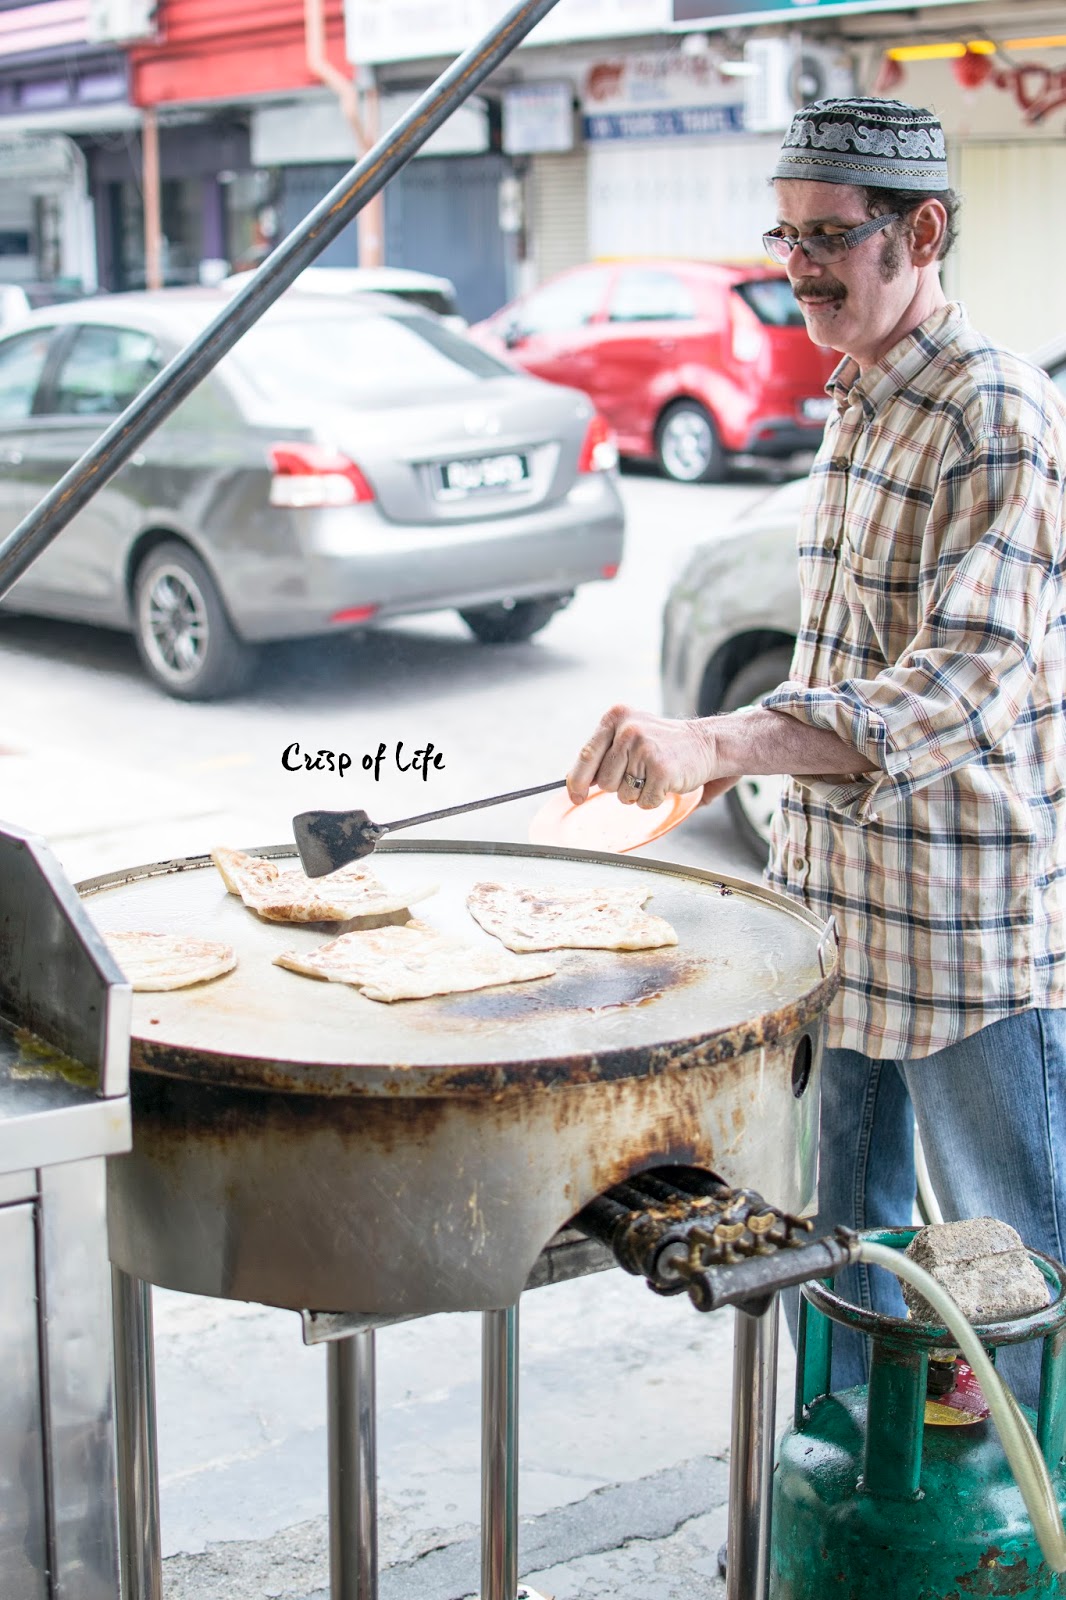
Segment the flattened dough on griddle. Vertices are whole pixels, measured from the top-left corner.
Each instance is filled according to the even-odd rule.
[[[235,951],[229,945],[183,936],[176,936],[146,931],[104,932],[104,939],[134,991],[141,992],[169,991],[209,981],[224,975],[237,966]]]
[[[481,926],[514,952],[533,952],[567,948],[580,948],[631,951],[678,944],[677,934],[666,920],[641,909],[653,891],[638,886],[581,888],[554,886],[534,888],[485,880],[476,884],[467,898],[468,909]]]
[[[388,1003],[516,983],[552,976],[556,970],[553,962],[519,959],[490,947],[471,946],[440,933],[414,919],[406,924],[347,933],[313,951],[286,951],[275,958],[275,963],[300,974],[357,986],[367,998]]]
[[[432,884],[412,891],[388,889],[370,870],[357,861],[319,879],[309,879],[300,866],[281,865],[274,860],[218,846],[209,852],[229,892],[241,898],[245,905],[266,921],[299,923],[310,922],[344,922],[363,917],[377,917],[403,911],[437,891]]]

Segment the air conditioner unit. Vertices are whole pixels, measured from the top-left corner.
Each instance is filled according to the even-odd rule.
[[[745,129],[752,132],[783,131],[801,106],[823,98],[852,96],[856,91],[855,63],[843,50],[803,40],[800,36],[753,38],[745,41],[744,62],[754,70],[743,80]]]

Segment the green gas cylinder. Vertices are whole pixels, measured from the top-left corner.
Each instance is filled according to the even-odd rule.
[[[971,1600],[975,1597],[1066,1597],[1066,1578],[1046,1567],[991,1419],[958,1426],[936,1426],[925,1421],[930,1354],[943,1361],[953,1342],[947,1330],[870,1312],[842,1300],[822,1284],[807,1284],[801,1293],[794,1420],[781,1439],[774,1483],[769,1600]],[[1060,1513],[1066,1498],[1066,1268],[1035,1251],[1029,1254],[1049,1285],[1049,1306],[1015,1320],[983,1325],[976,1330],[993,1360],[998,1347],[1028,1340],[1044,1340],[1037,1414],[1025,1408],[1055,1485]],[[831,1392],[832,1324],[855,1327],[872,1339],[869,1385]],[[916,1229],[893,1229],[862,1235],[878,1243],[905,1249]]]

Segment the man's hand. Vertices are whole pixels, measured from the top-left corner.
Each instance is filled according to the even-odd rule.
[[[702,786],[704,805],[732,787],[742,774],[860,774],[878,770],[871,760],[830,731],[808,726],[783,712],[762,707],[696,720],[670,720],[617,705],[607,712],[566,777],[571,801],[582,804],[593,784],[617,794],[620,801],[653,810],[670,793],[685,793]]]
[[[706,722],[670,720],[619,705],[608,710],[567,776],[568,793],[575,804],[583,803],[593,785],[616,794],[621,802],[652,810],[661,804],[668,793],[683,793],[704,786],[704,804],[736,781],[716,770],[714,742]]]

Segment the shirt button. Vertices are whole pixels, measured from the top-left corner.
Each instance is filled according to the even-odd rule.
[[[807,861],[805,857],[801,855],[795,855],[792,859],[793,870],[797,873],[801,873],[805,871],[807,867]]]
[[[826,536],[823,541],[823,549],[827,552],[831,552],[835,550],[836,546],[836,540],[831,536]]]

